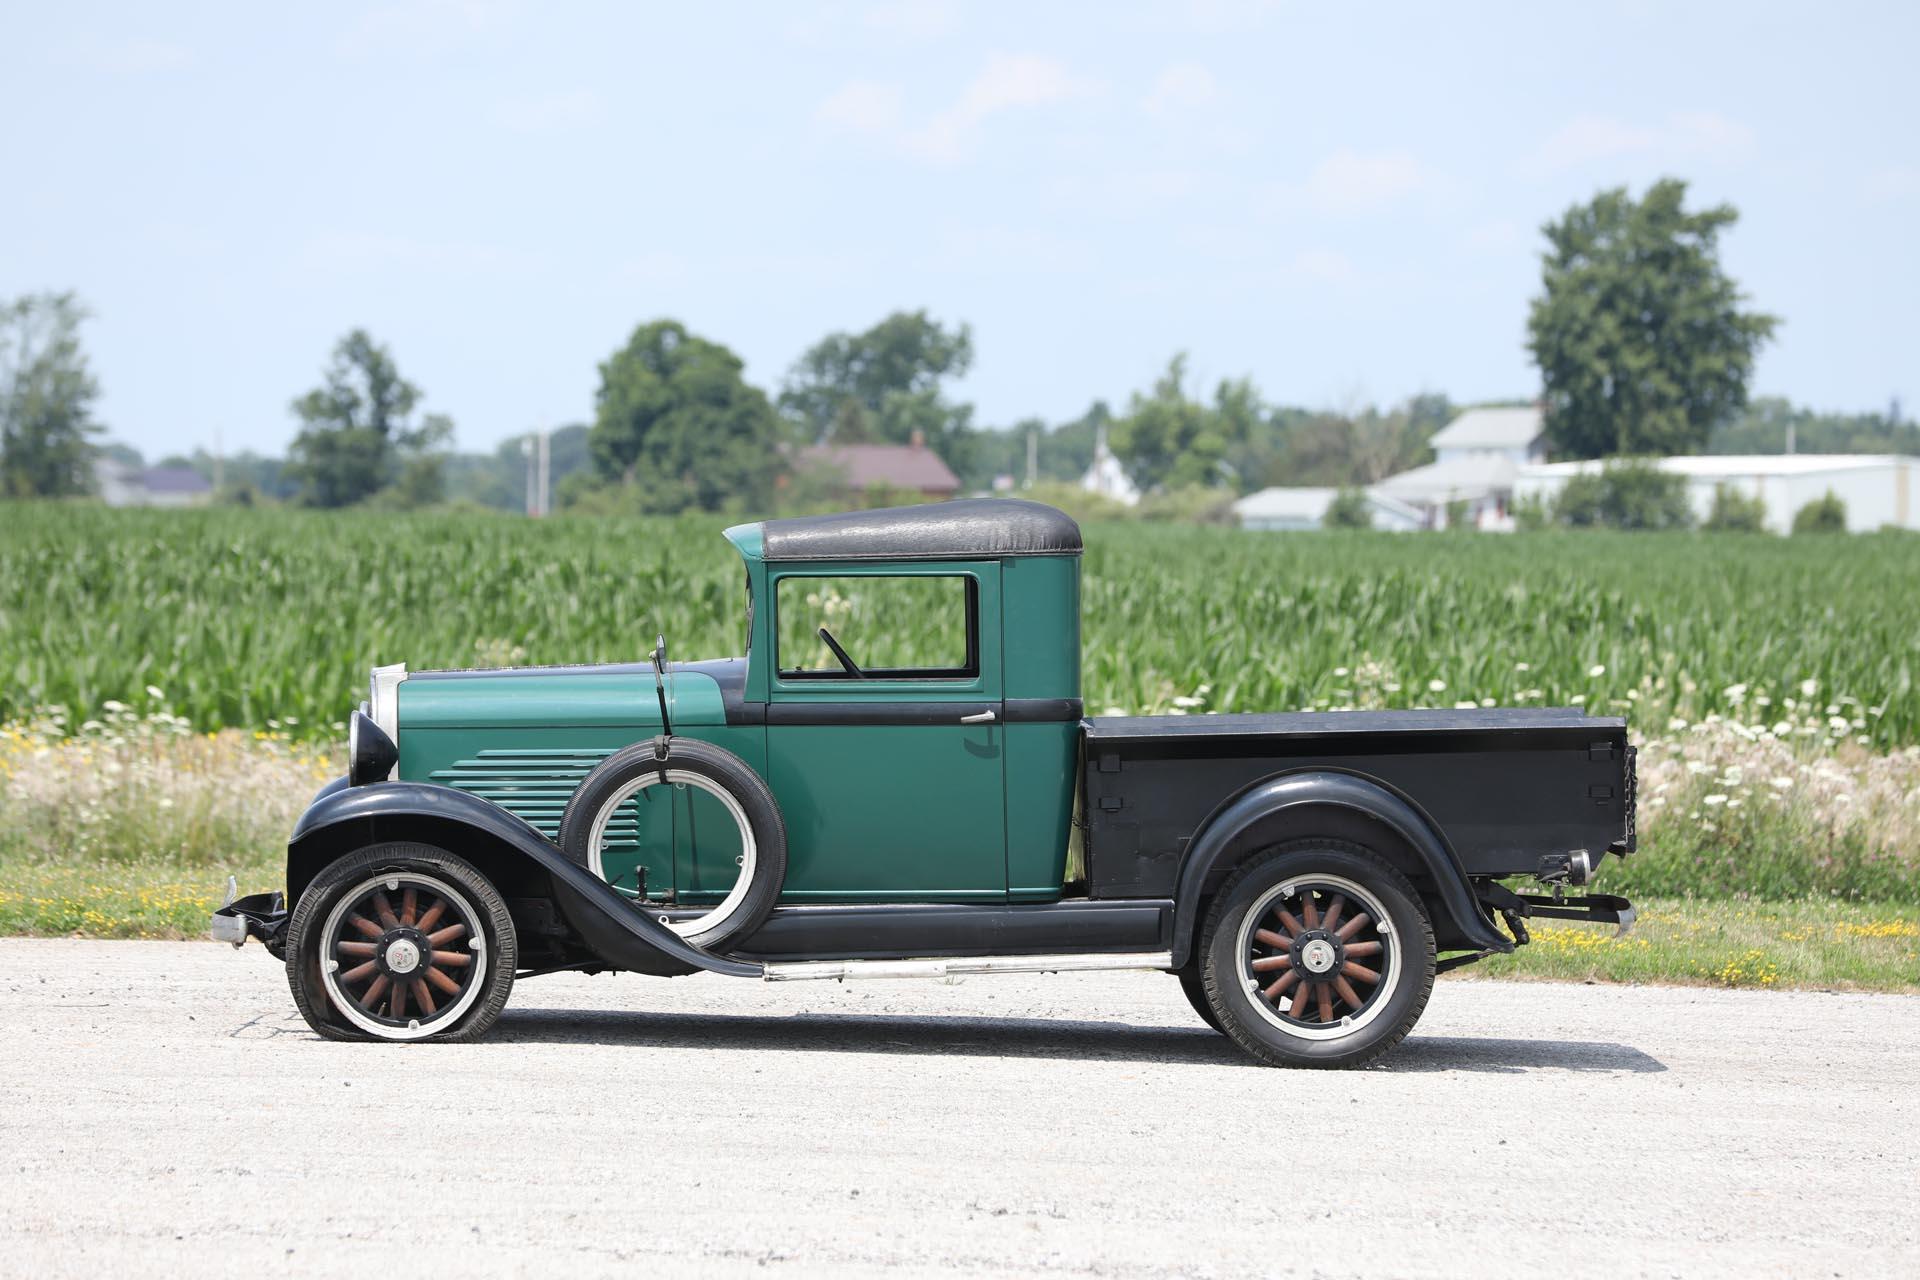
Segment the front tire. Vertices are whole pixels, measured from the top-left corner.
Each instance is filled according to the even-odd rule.
[[[285,955],[290,988],[303,1019],[322,1037],[338,1040],[474,1040],[496,1022],[511,992],[517,961],[517,937],[505,902],[486,877],[465,860],[432,846],[396,843],[372,846],[339,859],[325,868],[303,892],[289,922]]]
[[[1431,926],[1417,893],[1399,871],[1365,848],[1330,840],[1289,844],[1254,857],[1235,872],[1214,900],[1202,938],[1202,977],[1209,1002],[1226,1033],[1256,1058],[1274,1066],[1355,1067],[1374,1061],[1400,1043],[1425,1008],[1434,979],[1435,949]]]

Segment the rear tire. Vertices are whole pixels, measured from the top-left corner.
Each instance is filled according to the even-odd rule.
[[[1434,979],[1435,951],[1432,929],[1417,892],[1398,870],[1362,846],[1315,839],[1289,844],[1254,857],[1236,871],[1214,900],[1201,941],[1201,974],[1208,1000],[1226,1033],[1256,1058],[1273,1066],[1358,1067],[1378,1059],[1401,1041],[1424,1011]]]
[[[1183,992],[1194,1010],[1213,1031],[1225,1034],[1224,1028],[1209,1002],[1204,983],[1197,965],[1192,965],[1178,971],[1176,975]]]
[[[498,1018],[510,995],[517,962],[517,937],[507,906],[487,878],[463,859],[430,845],[396,843],[378,845],[344,856],[325,868],[304,891],[289,921],[285,956],[289,983],[298,1011],[317,1034],[333,1040],[473,1040],[484,1034]]]

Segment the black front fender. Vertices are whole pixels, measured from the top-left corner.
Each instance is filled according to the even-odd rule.
[[[550,883],[556,907],[595,955],[613,967],[644,972],[689,972],[700,970],[741,977],[761,977],[764,966],[710,954],[692,945],[581,866],[574,864],[534,826],[487,800],[453,788],[421,782],[384,782],[324,790],[301,816],[289,841],[288,896],[294,903],[325,861],[343,851],[391,839],[414,838],[424,826],[441,832],[449,852],[461,854],[457,836],[524,859]]]
[[[1476,949],[1510,953],[1515,945],[1499,933],[1485,917],[1457,855],[1427,819],[1405,799],[1370,778],[1328,770],[1313,770],[1275,776],[1252,786],[1211,815],[1185,852],[1178,877],[1171,957],[1176,968],[1188,962],[1197,932],[1199,907],[1210,878],[1272,840],[1271,833],[1285,831],[1291,836],[1317,835],[1308,824],[1290,828],[1289,817],[1307,818],[1309,809],[1344,811],[1385,827],[1418,859],[1435,895],[1428,905],[1438,924]]]

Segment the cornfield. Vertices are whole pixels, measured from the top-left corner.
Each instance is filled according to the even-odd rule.
[[[1090,711],[1190,712],[1337,707],[1584,704],[1597,713],[1628,714],[1637,735],[1670,734],[1706,717],[1880,749],[1920,741],[1920,702],[1912,686],[1920,633],[1920,537],[1891,533],[1842,539],[1586,533],[1522,535],[1246,534],[1224,529],[1131,524],[1089,526],[1083,598],[1084,692]],[[486,514],[112,511],[87,505],[0,504],[0,724],[52,716],[75,727],[126,709],[167,711],[202,729],[269,728],[299,739],[333,737],[379,661],[426,667],[634,660],[664,631],[678,658],[739,653],[743,642],[744,576],[715,519],[557,518],[537,523]]]

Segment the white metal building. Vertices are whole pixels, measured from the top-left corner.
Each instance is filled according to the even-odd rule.
[[[1766,527],[1778,533],[1789,533],[1795,512],[1831,491],[1846,504],[1848,531],[1865,532],[1888,526],[1920,530],[1920,458],[1891,455],[1786,454],[1782,455],[1695,455],[1659,459],[1656,464],[1665,471],[1686,476],[1691,504],[1701,521],[1708,517],[1717,485],[1726,484],[1746,495],[1759,496],[1766,505]],[[1528,465],[1519,469],[1514,486],[1515,497],[1551,500],[1573,475],[1597,472],[1603,464],[1596,461]]]
[[[1245,496],[1232,505],[1243,529],[1272,531],[1317,529],[1323,527],[1325,513],[1341,490],[1333,488],[1311,487],[1273,487]],[[1371,506],[1372,528],[1393,531],[1414,531],[1423,527],[1424,519],[1422,512],[1370,489],[1364,493]]]

